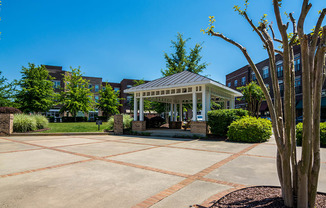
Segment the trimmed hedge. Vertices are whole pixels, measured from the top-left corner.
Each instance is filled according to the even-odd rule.
[[[128,114],[122,114],[123,116],[123,129],[131,129],[132,125],[133,118]],[[112,131],[114,126],[114,116],[111,116],[105,128],[105,130]]]
[[[19,114],[23,113],[18,109],[13,107],[0,107],[0,114]]]
[[[322,147],[326,147],[326,122],[324,123],[320,123],[320,146]],[[296,126],[296,134],[297,144],[298,146],[302,146],[302,141],[303,127],[303,123],[298,123]]]
[[[248,111],[247,110],[239,109],[220,109],[222,110],[218,110],[210,111],[208,113],[208,124],[212,133],[212,134],[223,137],[227,135],[228,126],[234,121],[248,115]]]
[[[62,122],[87,122],[88,118],[86,117],[76,117],[76,121],[74,117],[62,117]]]
[[[247,117],[242,118],[233,122],[232,123],[229,127],[229,129],[227,135],[229,140],[231,141],[240,142],[253,143],[257,143],[264,142],[268,140],[272,134],[272,124],[269,120],[261,118],[251,117],[247,116]]]

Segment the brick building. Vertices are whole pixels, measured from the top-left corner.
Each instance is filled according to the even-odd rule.
[[[252,81],[256,81],[255,75],[249,64],[226,75],[226,85],[231,88],[236,89],[238,87],[246,85]],[[296,108],[297,116],[302,116],[302,72],[300,50],[300,46],[296,46],[294,49],[295,71],[295,80],[296,102]],[[271,79],[270,75],[269,64],[269,59],[266,59],[256,64],[256,65],[267,87],[269,87],[271,97],[274,98]],[[284,93],[283,92],[284,88],[283,83],[283,64],[282,57],[277,53],[276,58],[277,73],[278,81],[282,98]],[[326,84],[324,83],[323,87],[321,116],[322,120],[326,118]],[[268,108],[266,101],[263,101],[260,110],[260,114],[265,116],[269,116]],[[236,108],[246,108],[246,102],[237,100],[235,104]]]
[[[119,97],[124,99],[120,101],[122,105],[119,109],[120,113],[130,113],[130,104],[131,96],[122,92],[126,89],[131,88],[134,84],[134,80],[130,79],[124,79],[119,83],[107,82],[103,82],[101,77],[93,77],[83,76],[83,78],[89,81],[89,88],[92,88],[92,92],[94,93],[94,97],[95,101],[99,99],[99,91],[108,84],[116,91],[119,91],[120,95]],[[49,72],[49,75],[53,77],[54,87],[54,91],[58,93],[61,89],[65,87],[65,84],[63,80],[64,76],[67,72],[67,71],[62,70],[62,66],[58,66],[44,65]],[[60,118],[68,115],[59,114],[60,109],[60,105],[56,105],[51,109],[47,112],[47,116],[52,116],[55,118]],[[86,116],[91,120],[98,116],[102,116],[102,112],[98,109],[94,109],[94,111],[90,111],[87,115],[81,112],[76,116],[81,117]]]

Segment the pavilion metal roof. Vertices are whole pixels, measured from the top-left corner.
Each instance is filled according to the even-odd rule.
[[[201,75],[187,71],[183,71],[166,77],[165,77],[154,80],[144,84],[140,85],[124,90],[125,93],[131,93],[150,90],[154,90],[166,88],[179,87],[198,85],[207,84],[212,84],[227,91],[235,96],[242,96],[242,94],[241,93],[211,79]]]

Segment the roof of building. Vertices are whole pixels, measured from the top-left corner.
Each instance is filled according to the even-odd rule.
[[[216,81],[201,75],[187,71],[184,71],[165,77],[154,80],[147,83],[130,88],[124,91],[125,93],[129,93],[147,90],[153,90],[165,88],[188,86],[206,84],[212,84],[223,89],[228,91],[235,96],[242,96],[242,94],[237,91],[230,88]]]

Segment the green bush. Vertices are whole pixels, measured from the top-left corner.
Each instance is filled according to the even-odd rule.
[[[133,118],[129,116],[131,115],[126,114],[122,114],[123,116],[123,128],[126,129],[131,129],[131,127],[133,119]],[[114,116],[112,116],[108,121],[106,126],[105,129],[111,131],[109,130],[113,130],[114,124]]]
[[[272,125],[270,121],[266,119],[246,116],[248,117],[246,117],[242,118],[231,123],[227,134],[228,138],[230,141],[241,142],[251,143],[264,142],[268,140],[272,134]]]
[[[49,123],[48,119],[44,116],[40,115],[33,115],[33,116],[35,120],[37,125],[37,129],[44,129],[48,127]]]
[[[13,126],[13,131],[16,132],[25,132],[37,130],[37,124],[36,119],[32,116],[24,114],[16,114],[14,115]]]
[[[212,134],[223,137],[227,135],[228,126],[234,121],[248,115],[248,111],[241,109],[222,109],[220,110],[209,111],[208,114],[208,124],[212,133]]]
[[[320,123],[320,146],[322,147],[326,147],[326,122],[324,123]],[[297,145],[300,146],[302,145],[302,139],[303,127],[303,123],[298,123],[296,126],[296,133]]]

